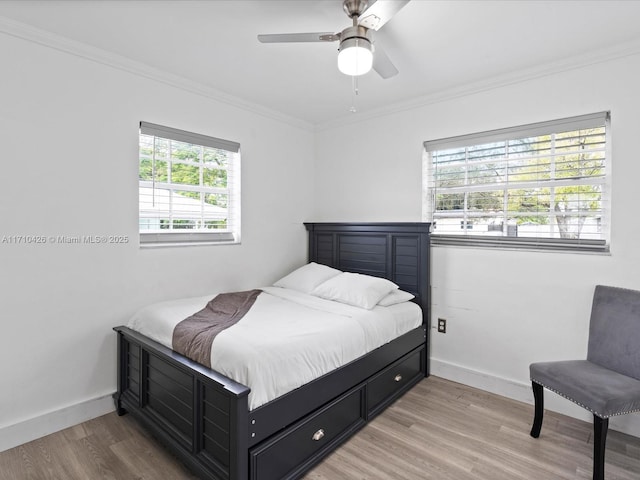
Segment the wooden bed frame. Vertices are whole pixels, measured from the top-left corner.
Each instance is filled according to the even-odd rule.
[[[309,261],[325,264],[342,270],[387,278],[414,295],[423,312],[423,325],[342,367],[251,411],[247,409],[249,388],[188,359],[126,327],[114,327],[118,335],[118,386],[114,398],[118,414],[131,413],[153,434],[201,478],[212,480],[274,480],[298,478],[376,415],[428,374],[429,290],[429,223],[305,223],[309,236]]]

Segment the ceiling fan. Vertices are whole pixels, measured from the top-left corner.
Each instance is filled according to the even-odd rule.
[[[330,42],[339,41],[338,67],[340,71],[348,75],[357,76],[367,73],[372,68],[384,79],[395,76],[398,71],[384,51],[376,44],[374,49],[373,33],[378,30],[409,2],[409,0],[378,0],[371,4],[366,0],[343,0],[343,10],[352,19],[353,25],[337,33],[329,32],[274,34],[264,34],[258,35],[258,40],[262,43],[319,42]]]

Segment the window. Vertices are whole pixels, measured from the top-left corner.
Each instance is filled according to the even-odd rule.
[[[240,144],[233,142],[153,124],[141,121],[139,140],[139,227],[141,244],[224,243],[238,243],[240,239]]]
[[[424,142],[423,217],[433,223],[433,244],[489,246],[558,250],[608,251],[609,220],[608,181],[609,177],[608,142],[609,113],[589,115],[433,141]]]

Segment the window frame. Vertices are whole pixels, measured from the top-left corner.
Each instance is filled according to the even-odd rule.
[[[138,197],[139,201],[138,216],[138,225],[140,245],[144,247],[157,246],[239,244],[240,240],[240,143],[142,121],[139,125],[138,170]],[[175,228],[173,223],[175,210],[173,202],[178,192],[196,192],[201,194],[200,200],[194,199],[188,203],[199,202],[202,206],[199,213],[192,213],[196,223],[205,224],[207,220],[205,209],[207,205],[202,195],[227,195],[226,214],[226,227],[217,229],[205,228]],[[149,213],[143,209],[143,189],[150,189],[155,203],[156,194],[161,191],[166,196],[167,214],[170,224],[166,231],[161,227],[144,231],[142,219],[149,218]],[[171,173],[175,164],[198,168],[198,185],[171,182]],[[172,158],[171,151],[172,142],[188,144],[190,149],[199,150],[197,161],[186,159]],[[219,167],[215,168],[205,164],[204,155],[207,148],[223,151],[228,163],[224,168]],[[206,169],[226,171],[226,187],[204,185],[204,173]],[[151,180],[141,178],[140,170],[143,159],[151,160],[153,176]],[[153,137],[152,157],[147,158],[142,155],[143,136]],[[156,181],[156,162],[164,162],[167,167],[167,181]],[[156,139],[167,141],[168,151],[165,157],[156,157]],[[177,219],[184,220],[178,212]],[[198,209],[196,205],[191,205],[191,209]],[[158,223],[163,221],[158,215]]]
[[[423,220],[437,224],[436,201],[437,190],[432,157],[432,153],[458,149],[468,150],[473,148],[499,142],[513,141],[562,133],[604,127],[604,152],[603,156],[604,170],[602,177],[584,177],[573,180],[559,180],[554,178],[546,184],[539,180],[532,182],[549,188],[556,188],[567,184],[576,185],[601,185],[601,201],[602,224],[600,228],[600,238],[584,238],[580,239],[558,238],[547,236],[507,236],[507,228],[504,223],[501,236],[470,234],[466,231],[459,234],[443,234],[432,228],[432,245],[438,245],[554,251],[608,253],[610,248],[611,194],[611,141],[610,112],[606,111],[597,113],[459,136],[424,142],[422,191],[423,195]],[[464,218],[475,216],[482,216],[482,210],[471,215],[467,215],[471,210],[466,201],[468,195],[478,188],[465,178],[463,186],[449,187],[451,192],[465,193]],[[505,199],[509,190],[520,188],[503,182],[496,181],[485,185],[495,186],[495,191],[504,190]],[[501,160],[507,169],[509,157],[506,153]],[[554,152],[548,155],[554,159],[562,154]],[[578,215],[587,211],[579,209]],[[592,183],[583,179],[592,178]],[[502,214],[506,219],[507,215],[503,210]],[[440,192],[447,191],[445,186]],[[439,217],[447,218],[446,214]],[[555,214],[547,213],[550,217]]]

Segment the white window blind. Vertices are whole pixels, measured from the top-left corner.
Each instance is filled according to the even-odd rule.
[[[240,145],[234,142],[141,121],[139,140],[139,227],[141,244],[151,245],[193,243],[236,243],[240,241]]]
[[[433,223],[433,244],[492,246],[554,250],[608,251],[609,227],[609,113],[594,114],[432,141],[424,142],[423,217]]]

